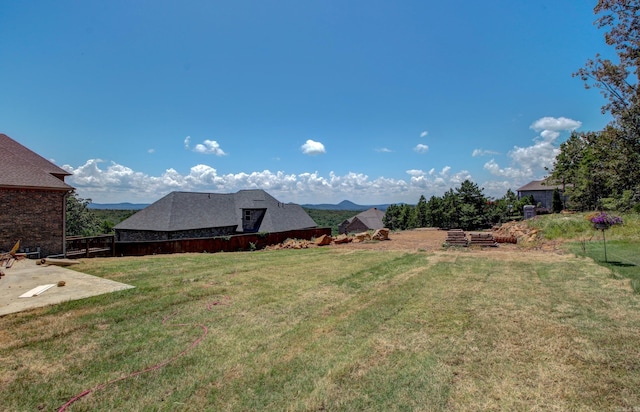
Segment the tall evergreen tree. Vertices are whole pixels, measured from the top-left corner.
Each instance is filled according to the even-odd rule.
[[[563,204],[562,199],[560,193],[560,192],[557,188],[553,190],[552,201],[552,212],[554,213],[558,213],[562,211],[563,209]]]
[[[391,230],[400,230],[400,209],[399,205],[392,204],[387,207],[383,219],[383,223],[385,227]]]
[[[468,180],[463,181],[460,187],[455,190],[459,200],[459,206],[457,210],[460,228],[467,230],[481,227],[486,223],[485,214],[485,208],[487,200],[482,192],[483,190],[475,183],[467,179]]]
[[[421,195],[417,204],[415,208],[416,216],[416,227],[425,227],[429,226],[429,221],[428,223],[427,217],[428,211],[426,198],[422,195]]]

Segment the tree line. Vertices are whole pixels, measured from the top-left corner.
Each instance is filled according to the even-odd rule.
[[[383,218],[384,226],[392,230],[405,230],[423,227],[458,228],[465,230],[470,230],[489,227],[512,219],[521,217],[524,205],[535,205],[534,199],[530,196],[519,199],[510,188],[502,198],[495,200],[484,195],[483,190],[475,183],[466,179],[458,188],[450,189],[441,197],[433,196],[428,200],[422,194],[416,205],[402,204],[393,204],[388,207]]]

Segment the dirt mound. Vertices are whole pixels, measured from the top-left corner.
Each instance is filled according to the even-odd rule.
[[[501,243],[517,243],[512,240],[515,239],[519,243],[536,243],[539,239],[539,232],[537,229],[533,229],[528,226],[526,222],[516,221],[508,222],[493,230],[493,235],[496,240]]]
[[[317,246],[315,242],[309,240],[299,239],[288,239],[283,242],[279,244],[271,245],[267,246],[264,250],[270,250],[291,249],[306,249],[311,247],[315,247]]]

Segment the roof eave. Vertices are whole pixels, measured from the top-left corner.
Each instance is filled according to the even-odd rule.
[[[15,185],[4,185],[0,184],[0,188],[4,189],[8,189],[33,190],[56,191],[60,191],[69,192],[74,190],[74,188],[70,186],[66,185],[68,187],[59,187],[41,186],[37,186]]]

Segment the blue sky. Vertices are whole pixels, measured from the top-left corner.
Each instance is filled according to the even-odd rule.
[[[593,25],[595,0],[329,1],[162,1],[17,1],[0,0],[0,131],[73,173],[67,180],[81,196],[99,203],[150,203],[174,190],[226,193],[249,188],[263,188],[283,202],[336,203],[346,198],[360,204],[416,202],[420,195],[439,196],[468,178],[478,184],[488,196],[499,197],[533,180],[543,177],[559,146],[573,131],[601,130],[610,119],[599,111],[605,102],[597,90],[585,90],[581,81],[571,76],[589,58],[609,52],[601,32]]]

